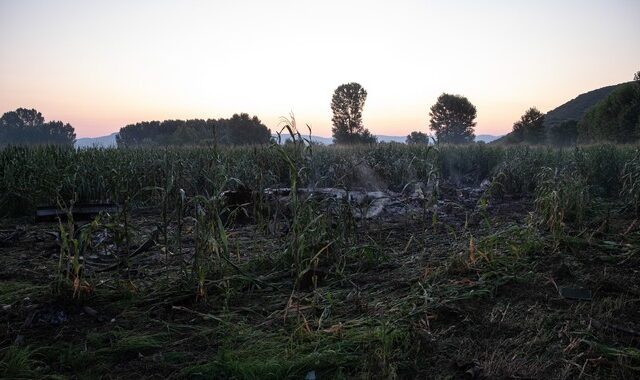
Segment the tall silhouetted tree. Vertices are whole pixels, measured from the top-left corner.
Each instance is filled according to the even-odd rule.
[[[639,71],[635,73],[634,76],[634,80],[638,82],[640,82],[640,71]]]
[[[536,108],[532,107],[526,111],[519,121],[515,122],[513,126],[514,142],[523,142],[531,144],[542,144],[545,140],[545,132],[544,121],[545,115]]]
[[[335,91],[332,98],[331,107],[333,114],[332,120],[333,126],[332,130],[334,143],[339,144],[372,143],[376,143],[376,138],[368,130],[363,127],[362,120],[362,112],[367,93],[360,84],[353,82],[339,86]]]
[[[0,145],[44,145],[49,144],[74,146],[76,136],[74,129],[70,124],[57,121],[45,122],[41,113],[34,109],[19,108],[15,111],[11,111],[4,114],[0,119]]]
[[[406,141],[407,144],[419,144],[428,145],[429,143],[429,136],[426,134],[422,132],[416,131],[412,131],[411,134],[407,136]]]
[[[444,93],[438,97],[436,104],[430,108],[430,129],[434,131],[438,142],[443,143],[457,144],[473,142],[475,137],[474,132],[476,114],[477,114],[475,106],[465,97],[458,95],[453,95]]]

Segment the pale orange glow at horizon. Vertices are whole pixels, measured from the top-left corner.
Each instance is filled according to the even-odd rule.
[[[476,134],[505,134],[525,110],[534,105],[544,113],[588,90],[631,80],[634,72],[640,70],[640,0],[583,0],[519,2],[507,1],[268,1],[70,1],[0,0],[0,113],[23,107],[39,109],[47,120],[70,121],[79,137],[99,136],[115,132],[126,124],[147,120],[230,117],[234,113],[245,112],[259,117],[274,132],[281,117],[293,112],[300,125],[310,124],[315,135],[331,136],[330,98],[334,89],[342,83],[357,81],[369,92],[363,112],[365,125],[375,135],[405,135],[414,130],[428,131],[428,109],[442,92],[465,95],[478,109]]]

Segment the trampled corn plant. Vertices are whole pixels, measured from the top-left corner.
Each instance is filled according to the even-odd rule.
[[[589,206],[590,199],[589,186],[579,174],[569,168],[564,169],[544,167],[537,176],[536,180],[535,201],[536,213],[539,217],[542,224],[550,230],[557,244],[566,232],[566,228],[569,223],[580,225],[583,221]]]
[[[162,237],[162,246],[161,250],[165,255],[165,263],[168,263],[171,252],[171,245],[169,241],[169,226],[171,222],[171,215],[179,213],[178,208],[185,201],[180,198],[179,190],[176,188],[176,184],[174,170],[169,164],[166,151],[165,150],[164,162],[162,168],[162,186],[145,187],[141,190],[159,194],[159,198],[161,207],[160,214],[160,223],[157,225]]]
[[[489,264],[493,262],[496,257],[507,253],[518,258],[524,256],[539,253],[543,247],[543,242],[538,232],[537,227],[533,224],[527,224],[524,226],[514,226],[483,237],[479,239],[475,247],[475,253],[476,261],[485,261]]]
[[[168,264],[170,245],[169,243],[168,232],[170,220],[170,208],[176,202],[172,202],[175,190],[175,180],[172,167],[170,166],[167,155],[165,152],[164,163],[164,178],[165,176],[164,186],[162,190],[162,208],[161,213],[162,225],[161,229],[162,233],[165,256],[165,260]]]
[[[435,157],[435,163],[438,168],[442,178],[456,184],[467,183],[477,183],[490,175],[497,165],[504,161],[504,157],[508,149],[497,146],[489,146],[477,144],[462,146],[436,144],[438,147],[438,153]]]
[[[285,146],[278,144],[273,146],[288,166],[290,181],[290,194],[289,207],[291,214],[291,221],[288,233],[288,240],[283,257],[287,265],[291,265],[295,279],[294,288],[298,286],[303,276],[312,269],[318,266],[321,255],[327,252],[329,247],[332,243],[329,239],[329,228],[328,215],[320,210],[317,206],[317,201],[310,196],[299,197],[299,185],[307,181],[308,165],[312,158],[313,151],[310,139],[303,138],[296,126],[295,118],[292,114],[290,119],[282,119],[283,127],[278,134],[279,138],[282,132],[287,131],[290,137],[290,143]]]
[[[616,197],[620,192],[622,187],[621,174],[625,164],[633,155],[632,147],[618,146],[610,144],[600,144],[598,145],[579,147],[574,149],[570,159],[575,165],[578,171],[591,186],[590,192],[594,195],[608,197]]]
[[[221,206],[219,197],[208,198],[200,195],[192,199],[194,206],[195,219],[196,223],[195,230],[195,249],[194,253],[192,275],[196,282],[196,298],[200,300],[206,299],[207,295],[206,280],[214,278],[221,278],[224,273],[224,263],[228,261],[229,251],[228,237],[223,223],[220,217],[220,208]]]
[[[632,208],[636,213],[640,213],[640,151],[636,151],[635,155],[624,164],[622,175],[622,184],[621,197],[625,200],[628,207]]]
[[[530,266],[532,262],[531,256],[539,254],[544,247],[544,242],[540,235],[537,227],[532,225],[521,226],[515,225],[476,240],[471,237],[469,244],[469,257],[464,263],[459,256],[450,258],[448,270],[452,273],[462,274],[471,271],[475,272],[486,290],[493,292],[500,286],[513,281],[517,282],[523,280],[531,275]]]
[[[423,218],[426,228],[426,224],[428,220],[427,213],[428,210],[437,203],[440,192],[440,183],[442,176],[439,166],[435,164],[436,159],[432,157],[437,157],[440,153],[439,147],[436,146],[434,138],[434,145],[429,145],[422,151],[423,157],[417,159],[422,163],[422,168],[423,172],[420,178],[426,185],[428,194],[423,194],[422,202]]]
[[[357,224],[354,206],[350,200],[353,189],[353,178],[354,166],[358,164],[344,157],[342,157],[329,168],[329,174],[332,178],[327,182],[333,187],[342,191],[342,195],[334,199],[327,200],[333,203],[327,208],[333,212],[333,216],[334,230],[337,232],[338,242],[348,246],[356,240],[357,236],[356,232]],[[361,215],[365,215],[363,214],[361,210]]]
[[[118,217],[118,221],[112,225],[114,231],[116,235],[116,242],[124,246],[124,247],[127,258],[130,254],[131,240],[132,240],[131,233],[130,216],[132,205],[136,195],[133,190],[129,179],[126,173],[119,171],[114,168],[109,171],[109,181],[114,185],[113,192],[114,199],[120,206],[120,211]]]
[[[492,228],[491,221],[487,212],[490,203],[494,200],[503,198],[507,192],[504,183],[509,180],[507,175],[504,171],[500,170],[493,177],[479,199],[477,206],[480,214],[487,228]],[[467,227],[467,222],[465,222],[465,230]]]
[[[184,189],[180,188],[178,191],[177,214],[176,242],[176,254],[180,259],[181,263],[185,261],[182,258],[182,254],[183,252],[182,247],[182,243],[184,220],[184,210],[187,197]]]
[[[91,293],[93,288],[86,278],[83,261],[83,257],[91,246],[91,236],[97,230],[100,225],[100,215],[95,218],[92,222],[77,229],[73,217],[73,207],[74,201],[71,201],[68,207],[62,207],[66,212],[67,219],[64,223],[60,217],[58,221],[59,231],[59,243],[60,247],[58,267],[56,278],[53,288],[54,294],[62,294],[64,288],[70,284],[73,291],[72,298],[80,298]]]
[[[165,187],[166,176],[164,168],[170,168],[175,180],[175,188],[182,188],[190,195],[214,194],[218,176],[233,176],[257,191],[266,187],[286,185],[290,180],[289,164],[277,150],[260,146],[219,147],[213,151],[210,147],[176,147],[124,149],[63,149],[59,147],[11,147],[0,150],[0,215],[13,214],[29,215],[39,204],[55,204],[58,193],[66,199],[75,191],[79,200],[104,200],[117,202],[125,208],[160,203],[159,194],[154,192],[139,193],[144,187]],[[635,147],[608,145],[585,146],[570,150],[562,150],[539,147],[488,145],[449,146],[440,144],[438,154],[431,154],[430,159],[422,160],[427,146],[409,146],[398,144],[380,144],[368,146],[346,147],[329,147],[313,146],[313,156],[310,161],[298,162],[296,166],[306,168],[308,178],[319,186],[336,186],[338,178],[345,177],[348,186],[355,186],[352,164],[359,161],[376,176],[376,180],[397,192],[408,182],[419,181],[427,166],[434,163],[439,169],[442,180],[472,182],[487,178],[493,173],[504,172],[505,178],[501,181],[505,192],[531,193],[535,188],[535,176],[541,167],[565,167],[573,164],[591,186],[592,193],[601,196],[616,197],[621,191],[623,166],[634,154]],[[286,148],[293,157],[301,145],[289,144]],[[135,201],[125,198],[127,194],[141,194]],[[65,178],[75,178],[61,186]],[[339,165],[343,161],[351,165]]]
[[[505,194],[522,193],[527,194],[535,189],[536,181],[536,175],[545,161],[542,149],[525,146],[510,148],[505,151],[504,160],[496,167],[493,178],[497,180],[493,195],[499,197]]]

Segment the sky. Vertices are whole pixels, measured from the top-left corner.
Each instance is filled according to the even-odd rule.
[[[377,135],[405,135],[414,130],[428,132],[429,109],[443,92],[464,95],[478,108],[476,134],[503,134],[510,131],[514,122],[532,105],[546,112],[588,90],[631,80],[640,67],[640,0],[442,0],[351,1],[347,0],[179,0],[76,1],[40,0],[0,0],[0,113],[22,107],[38,109],[49,120],[61,120],[73,124],[79,137],[95,137],[115,132],[127,124],[148,120],[228,117],[242,111],[259,117],[273,132],[281,117],[293,113],[299,125],[310,124],[314,135],[331,136],[331,95],[341,83],[358,82],[369,92],[363,112],[364,126]]]

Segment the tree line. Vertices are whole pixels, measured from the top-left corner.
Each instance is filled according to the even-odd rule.
[[[587,110],[580,120],[567,120],[547,126],[545,122],[545,115],[534,107],[527,110],[520,120],[514,123],[512,133],[505,137],[503,143],[514,144],[522,143],[535,145],[544,144],[560,146],[569,146],[604,141],[619,143],[632,143],[640,140],[640,70],[634,74],[634,81],[620,85],[602,100]]]
[[[617,87],[611,94],[587,111],[581,120],[568,120],[549,126],[545,126],[545,115],[534,107],[529,108],[513,126],[512,132],[499,141],[509,144],[547,144],[564,146],[601,141],[624,143],[640,141],[640,71],[634,74],[634,81]],[[272,139],[270,130],[255,116],[251,117],[247,113],[235,114],[230,118],[152,121],[134,123],[121,128],[115,139],[119,147],[178,145],[240,145],[269,143]],[[436,143],[455,144],[466,144],[474,141],[477,109],[465,96],[443,93],[429,109],[429,129],[433,132],[432,137],[421,131],[413,131],[406,138],[406,144],[428,144],[431,137]],[[73,146],[76,137],[74,129],[70,124],[59,121],[46,122],[42,114],[34,109],[21,108],[5,113],[0,120],[0,146],[13,145],[53,144]],[[363,124],[362,112],[368,93],[360,84],[353,82],[340,85],[334,92],[331,101],[333,143],[338,144],[358,144],[377,143],[376,138]]]
[[[122,127],[116,137],[118,147],[180,145],[241,145],[270,143],[271,139],[271,132],[256,116],[250,117],[247,113],[235,114],[230,118],[211,119],[173,120],[141,122]],[[46,122],[41,113],[34,109],[18,108],[17,110],[4,113],[0,120],[0,147],[11,145],[60,145],[73,147],[76,139],[75,129],[69,124],[58,121],[52,121]]]
[[[366,90],[358,83],[353,82],[341,85],[335,90],[332,98],[331,107],[333,114],[332,121],[333,143],[340,144],[376,143],[376,138],[363,126],[362,113],[367,94]],[[454,144],[467,143],[473,142],[475,137],[474,133],[475,121],[477,113],[474,105],[464,96],[443,93],[437,100],[430,110],[430,128],[434,133],[437,142]],[[408,135],[406,140],[407,144],[429,144],[429,137],[422,132],[416,131]]]
[[[271,137],[271,132],[256,116],[250,117],[247,113],[235,114],[230,118],[210,119],[173,120],[142,122],[131,124],[121,128],[116,138],[118,147],[150,146],[177,145],[245,145],[270,143]]]
[[[0,120],[0,146],[15,145],[67,145],[72,146],[75,142],[76,137],[74,129],[70,124],[59,121],[52,121],[46,122],[42,114],[34,109],[19,108],[14,111],[4,113]]]
[[[599,103],[589,109],[581,120],[566,120],[548,127],[545,124],[545,115],[535,107],[529,108],[513,126],[511,133],[501,139],[501,143],[514,144],[529,144],[533,145],[544,144],[564,146],[602,141],[624,143],[640,141],[640,70],[634,74],[634,81],[620,86]],[[429,128],[433,133],[434,142],[450,144],[462,144],[474,142],[475,137],[474,132],[477,112],[475,107],[465,96],[442,93],[430,110]],[[374,143],[376,138],[362,125],[362,111],[367,94],[358,82],[340,85],[334,92],[331,105],[333,113],[333,140],[335,144]],[[420,131],[414,131],[406,137],[406,144],[429,144],[430,136]]]

